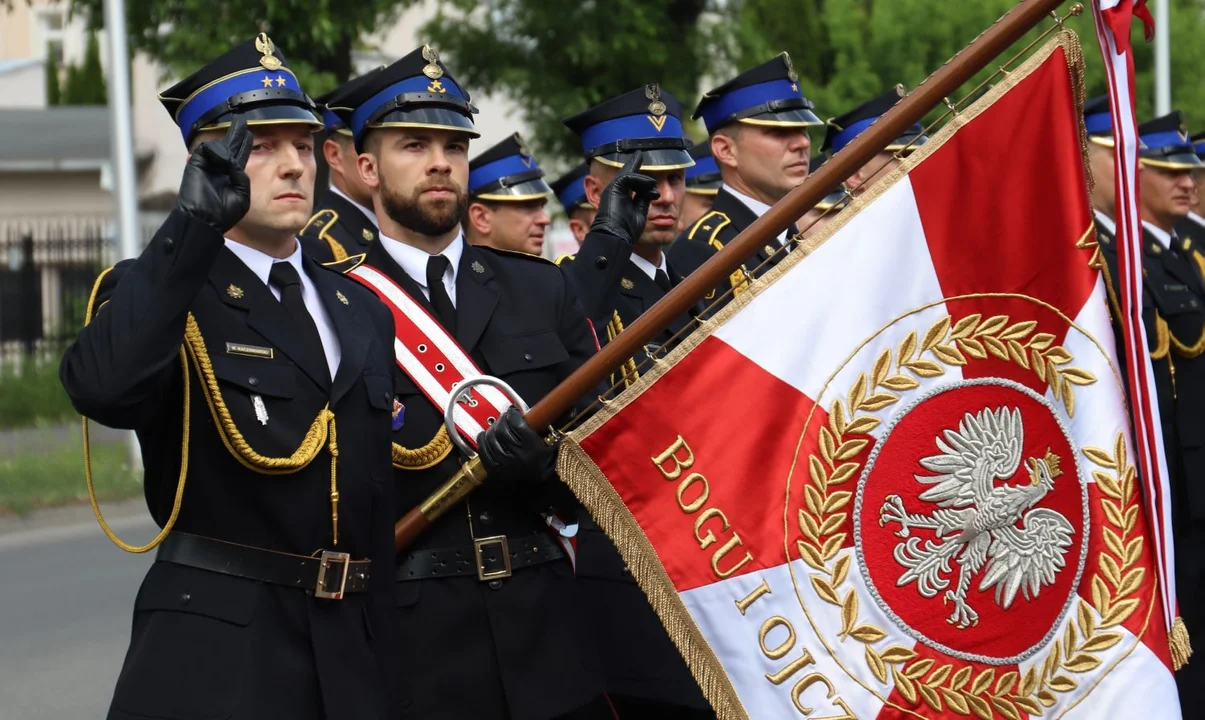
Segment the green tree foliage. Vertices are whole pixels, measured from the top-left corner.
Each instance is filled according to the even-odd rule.
[[[707,0],[590,0],[568,3],[557,0],[445,0],[434,20],[425,27],[423,36],[448,57],[452,74],[474,94],[497,92],[511,97],[521,108],[532,131],[532,143],[543,155],[580,158],[581,145],[563,125],[561,120],[617,94],[655,81],[685,103],[690,113],[698,97],[699,76],[711,65],[699,24]]]
[[[62,104],[62,91],[60,83],[60,70],[56,54],[48,51],[45,69],[46,81],[46,102],[48,106],[56,106]]]
[[[270,35],[309,94],[319,95],[349,78],[354,72],[351,53],[360,46],[361,38],[394,22],[398,14],[415,0],[258,0],[128,0],[126,4],[129,41],[132,50],[145,52],[163,64],[176,76],[186,75],[262,31]],[[94,28],[103,27],[104,0],[72,0],[72,11],[82,13]]]
[[[733,0],[724,5],[735,32],[716,32],[714,38],[720,65],[727,73],[753,65],[778,52],[789,51],[801,76],[805,93],[814,101],[821,117],[835,116],[900,82],[910,90],[1014,5],[1016,0],[976,0],[972,2],[935,2],[931,0]],[[1195,74],[1205,61],[1205,2],[1201,0],[1170,0],[1173,104],[1184,111],[1191,126],[1205,128],[1205,91]],[[1141,26],[1135,23],[1132,33],[1136,62],[1136,92],[1139,118],[1148,118],[1153,112],[1153,46],[1144,41]],[[1105,78],[1091,17],[1086,14],[1067,20],[1067,26],[1079,34],[1087,61],[1086,86],[1088,96],[1105,93]],[[1001,61],[1020,51],[1052,23],[1043,23],[1001,57]],[[995,70],[989,67],[963,89],[968,93]]]

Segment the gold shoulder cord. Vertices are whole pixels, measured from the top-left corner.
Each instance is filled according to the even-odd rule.
[[[322,221],[323,215],[329,214],[330,219],[318,230],[318,237],[329,245],[335,262],[340,262],[348,259],[348,254],[345,248],[335,239],[328,234],[328,230],[338,221],[338,213],[330,209],[326,209],[314,214],[298,235],[303,235],[310,226]]]
[[[245,467],[260,474],[275,475],[288,474],[301,470],[310,464],[325,445],[331,456],[331,484],[330,499],[332,511],[332,545],[337,545],[338,533],[337,445],[334,414],[327,405],[320,411],[297,449],[289,457],[269,457],[261,455],[252,448],[237,428],[221,393],[203,337],[194,317],[190,312],[187,319],[184,342],[201,382],[201,388],[223,444],[235,459]]]
[[[430,442],[420,448],[414,449],[404,447],[396,443],[392,443],[392,460],[395,468],[412,471],[427,469],[440,463],[451,452],[452,444],[445,425],[441,425],[438,431]]]
[[[169,534],[176,523],[181,506],[187,473],[190,424],[189,419],[190,390],[189,385],[188,368],[183,346],[180,353],[183,376],[183,408],[182,448],[179,479],[171,513],[163,528],[150,542],[142,546],[135,546],[122,541],[112,530],[104,519],[95,492],[92,474],[90,454],[89,429],[87,416],[82,418],[82,432],[85,478],[89,499],[95,516],[101,528],[111,542],[124,551],[132,553],[144,553],[158,546]],[[89,324],[93,315],[94,305],[99,288],[104,277],[112,270],[111,266],[100,274],[94,284],[86,309],[85,326]]]
[[[638,380],[640,375],[634,358],[627,358],[621,367],[622,381],[625,390]],[[612,319],[608,322],[606,327],[608,343],[614,340],[625,328],[618,311],[614,311]],[[615,374],[611,373],[610,380],[613,387],[619,384],[615,379]]]

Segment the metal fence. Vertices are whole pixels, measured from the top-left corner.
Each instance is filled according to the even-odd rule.
[[[27,358],[45,359],[60,353],[84,324],[87,303],[95,280],[100,272],[114,261],[115,225],[108,217],[61,217],[0,219],[0,364],[18,363]],[[146,218],[141,232],[143,245],[153,233],[157,218]]]

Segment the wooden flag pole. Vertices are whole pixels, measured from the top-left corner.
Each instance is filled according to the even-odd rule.
[[[533,428],[547,428],[669,324],[731,275],[744,262],[827,195],[828,191],[841,183],[966,82],[1062,4],[1064,0],[1023,0],[928,78],[794,190],[765,213],[531,408],[524,417]],[[415,507],[395,524],[395,544],[399,550],[407,546],[441,514],[461,500],[486,479],[479,460],[473,458],[419,507]]]

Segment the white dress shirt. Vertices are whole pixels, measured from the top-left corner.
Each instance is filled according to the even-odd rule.
[[[363,213],[379,230],[379,223],[374,211],[360,204],[345,193],[336,186],[332,184],[330,190],[345,200]]]
[[[304,304],[312,317],[319,333],[331,378],[335,377],[341,358],[341,346],[331,318],[319,295],[315,285],[305,272],[303,264],[300,243],[297,243],[293,253],[287,258],[279,260],[260,251],[226,237],[225,244],[269,289],[277,300],[281,298],[280,291],[269,283],[269,276],[274,262],[288,262],[294,266],[300,277]]]
[[[1172,238],[1171,234],[1144,220],[1143,223],[1144,228],[1151,233],[1162,246],[1166,249],[1170,249]]]
[[[1095,218],[1098,226],[1104,228],[1109,234],[1116,235],[1116,226],[1114,220],[1106,214],[1098,209],[1094,209]]]
[[[395,262],[420,286],[425,298],[430,300],[430,291],[427,285],[426,273],[428,261],[431,255],[425,251],[381,234],[382,245]],[[463,231],[440,254],[448,258],[450,264],[443,277],[445,288],[454,308],[457,304],[456,281],[459,265],[463,252],[464,244]]]
[[[657,270],[663,270],[668,275],[668,268],[666,258],[666,254],[662,251],[659,265],[655,265],[646,259],[633,253],[630,257],[631,262],[644,272],[649,278],[655,281]]]
[[[733,187],[728,185],[722,186],[731,194],[739,200],[759,217],[763,215],[769,210],[771,206],[744,194]],[[777,238],[780,245],[784,246],[788,245],[787,240],[787,236],[788,230],[784,230]]]

